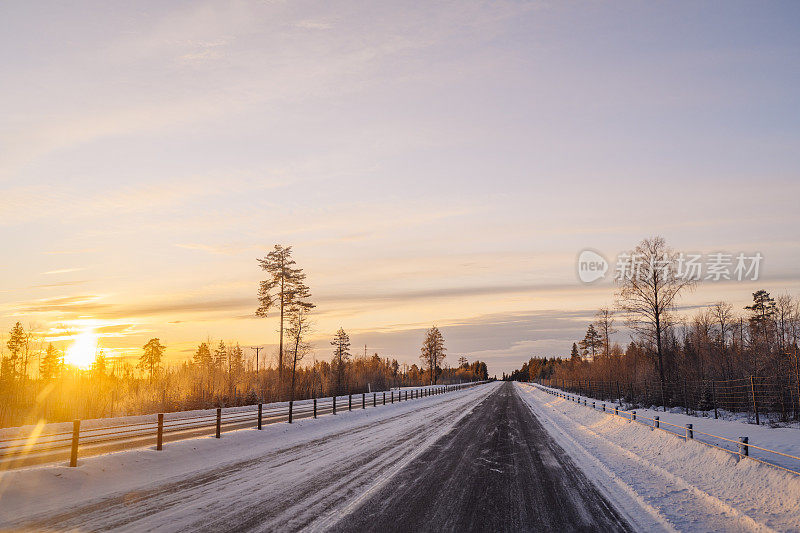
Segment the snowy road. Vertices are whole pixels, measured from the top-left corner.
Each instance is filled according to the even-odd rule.
[[[266,428],[263,432],[248,430],[234,432],[222,439],[197,439],[174,444],[162,452],[142,450],[88,458],[79,468],[39,467],[5,473],[0,480],[0,528],[73,530],[182,531],[404,530],[628,530],[625,522],[561,451],[521,401],[512,385],[494,383],[463,391],[388,406]]]
[[[629,531],[627,524],[549,436],[538,421],[520,399],[512,383],[505,383],[470,415],[461,420],[452,431],[434,444],[413,463],[398,473],[389,484],[374,493],[355,512],[341,520],[334,529],[343,531]]]

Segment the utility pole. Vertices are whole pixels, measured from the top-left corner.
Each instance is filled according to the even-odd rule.
[[[255,347],[251,347],[252,350],[253,348],[256,352],[256,375],[258,375],[259,369],[259,350],[264,348],[257,346]]]

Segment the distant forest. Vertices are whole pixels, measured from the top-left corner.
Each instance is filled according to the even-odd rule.
[[[232,406],[380,390],[396,387],[465,382],[488,379],[487,364],[480,361],[468,362],[463,356],[453,368],[445,363],[446,351],[445,340],[437,326],[430,327],[422,341],[418,364],[400,364],[396,358],[353,352],[347,332],[340,328],[330,343],[331,361],[310,359],[313,352],[308,340],[313,329],[313,305],[304,274],[291,257],[291,247],[277,246],[258,263],[267,276],[258,287],[256,316],[279,320],[280,338],[277,361],[265,364],[263,356],[257,369],[254,357],[246,356],[238,343],[204,341],[199,343],[191,359],[171,364],[165,363],[169,348],[155,337],[143,345],[137,366],[111,357],[98,350],[90,369],[81,369],[64,363],[64,353],[35,331],[25,330],[20,321],[15,324],[0,347],[0,427],[49,422],[226,406]]]
[[[800,334],[800,300],[788,293],[773,297],[767,290],[759,290],[752,294],[752,303],[737,311],[730,303],[720,301],[703,308],[687,318],[677,316],[675,301],[683,287],[661,271],[649,270],[644,276],[652,282],[631,288],[626,280],[619,284],[614,307],[600,309],[581,340],[576,339],[570,353],[558,358],[533,358],[503,378],[521,381],[551,380],[554,384],[572,384],[576,389],[611,384],[626,391],[649,390],[654,395],[653,402],[680,403],[693,389],[699,395],[723,394],[741,396],[752,404],[753,393],[769,396],[776,409],[800,409],[800,362],[798,358],[798,338]],[[674,254],[659,237],[643,241],[635,251],[657,257],[674,258]],[[620,322],[631,330],[631,340],[624,348],[611,340]],[[717,398],[704,400],[709,404]]]

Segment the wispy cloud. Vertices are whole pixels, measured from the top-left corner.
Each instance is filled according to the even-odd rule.
[[[85,270],[87,269],[84,267],[76,267],[74,268],[68,268],[48,271],[41,273],[44,275],[48,275],[61,274],[75,272]]]

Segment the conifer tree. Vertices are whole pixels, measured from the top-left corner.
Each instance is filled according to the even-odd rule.
[[[341,386],[344,379],[345,366],[350,357],[350,338],[342,327],[337,331],[336,335],[331,343],[334,347],[333,365],[335,370],[336,384],[336,389],[333,394],[341,393]]]
[[[143,353],[140,357],[139,362],[137,366],[140,370],[148,372],[150,381],[152,381],[154,376],[160,365],[165,349],[158,338],[153,338],[146,343],[143,347]]]
[[[41,378],[45,380],[51,380],[59,375],[61,368],[61,356],[58,350],[50,342],[41,360],[39,370]]]
[[[430,385],[435,384],[437,376],[437,368],[440,362],[444,360],[446,349],[444,345],[444,339],[441,333],[436,326],[432,326],[427,332],[421,350],[420,358],[422,362],[423,369],[427,369],[430,373]]]
[[[580,360],[581,358],[578,348],[576,343],[573,343],[571,351],[571,358],[573,361]]]
[[[200,370],[201,377],[200,380],[200,387],[203,391],[203,376],[208,377],[210,386],[210,379],[213,366],[213,360],[209,346],[207,342],[203,342],[198,347],[193,357],[194,362]]]
[[[257,260],[261,268],[268,273],[268,278],[260,282],[258,293],[258,297],[260,304],[256,311],[256,316],[267,317],[269,311],[274,305],[278,305],[280,319],[279,326],[279,355],[278,364],[279,380],[282,380],[284,365],[284,329],[286,314],[292,306],[297,305],[307,310],[315,307],[309,300],[311,295],[309,288],[305,284],[305,275],[301,268],[295,268],[295,262],[291,257],[292,247],[277,245],[263,258]]]
[[[10,352],[9,363],[12,377],[16,377],[17,373],[17,364],[19,364],[22,369],[22,364],[21,359],[26,348],[27,348],[28,338],[19,320],[12,328],[9,334],[9,338],[6,344]]]
[[[580,347],[582,348],[584,355],[591,355],[591,359],[594,360],[597,352],[603,345],[603,341],[601,336],[594,327],[594,325],[590,324],[587,330],[587,332],[584,338],[580,343]]]

